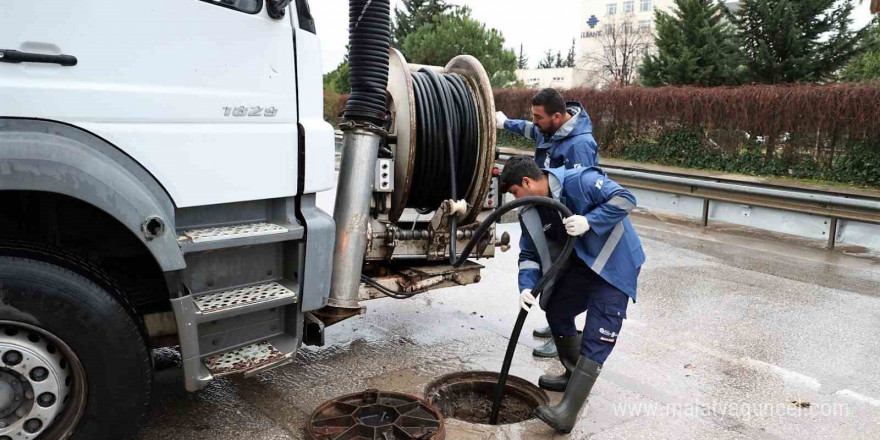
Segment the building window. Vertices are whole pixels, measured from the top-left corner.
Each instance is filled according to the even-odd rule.
[[[642,12],[651,11],[652,7],[652,1],[650,0],[641,0],[641,10]]]
[[[642,20],[644,21],[639,21],[638,26],[638,30],[641,31],[650,30],[651,25],[651,21],[649,20]]]
[[[611,3],[613,4],[607,4],[607,15],[616,15],[617,11],[617,4],[615,3]]]
[[[623,34],[625,34],[632,33],[633,29],[633,24],[629,22],[624,22],[623,24],[622,22],[620,29]]]
[[[624,4],[624,13],[626,14],[633,13],[634,11],[634,0],[629,0],[631,1],[625,1]]]
[[[612,35],[614,32],[614,26],[612,25],[605,25],[604,28],[604,33],[607,35]]]

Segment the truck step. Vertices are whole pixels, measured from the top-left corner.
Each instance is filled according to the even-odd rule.
[[[185,253],[197,252],[224,248],[268,243],[302,238],[304,231],[302,227],[294,224],[285,225],[266,222],[259,222],[224,226],[184,230],[177,240]]]
[[[238,315],[296,303],[298,296],[297,292],[288,288],[276,281],[262,283],[193,297],[193,301],[199,313],[199,321],[204,322],[220,319],[225,317]]]
[[[268,341],[261,341],[227,352],[211,356],[204,360],[205,366],[215,378],[239,373],[243,373],[248,376],[290,363],[293,359],[290,354],[286,355]]]
[[[265,235],[278,234],[288,232],[288,229],[272,223],[261,222],[257,223],[245,224],[189,230],[185,231],[185,235],[191,239],[194,243],[250,237]]]

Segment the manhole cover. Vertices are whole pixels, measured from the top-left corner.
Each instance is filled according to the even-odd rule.
[[[493,404],[494,391],[499,378],[499,372],[461,372],[443,376],[428,385],[425,395],[426,400],[437,407],[444,416],[472,423],[488,424]],[[535,409],[539,406],[548,404],[549,400],[545,392],[526,380],[512,376],[508,376],[505,390],[505,394],[499,414],[498,424],[518,423],[533,418]]]
[[[414,396],[398,393],[367,390],[361,393],[343,396],[329,401],[318,407],[311,417],[306,429],[310,439],[318,440],[445,440],[443,417],[439,411],[426,401]]]

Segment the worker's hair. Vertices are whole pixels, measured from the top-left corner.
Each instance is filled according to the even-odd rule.
[[[509,191],[510,186],[515,185],[522,185],[523,177],[528,177],[534,180],[539,180],[545,175],[532,157],[523,155],[518,155],[510,158],[505,164],[499,180],[499,188],[502,194]]]
[[[554,89],[550,88],[545,88],[535,94],[532,99],[532,106],[543,106],[546,113],[551,116],[556,113],[560,113],[564,114],[566,111],[566,102],[561,93]]]

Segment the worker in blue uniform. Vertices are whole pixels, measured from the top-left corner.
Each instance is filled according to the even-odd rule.
[[[536,143],[535,161],[543,168],[554,168],[558,167],[573,168],[598,166],[598,146],[592,134],[593,128],[591,119],[580,102],[566,102],[561,94],[556,90],[548,88],[540,91],[533,96],[531,110],[532,121],[508,119],[503,112],[496,112],[496,127],[511,133],[521,135]]]
[[[537,408],[535,415],[559,432],[570,432],[606,360],[615,346],[630,299],[635,303],[638,276],[645,257],[640,240],[627,216],[637,203],[632,194],[607,177],[602,169],[594,167],[567,170],[561,167],[542,171],[531,157],[517,156],[507,162],[500,178],[501,189],[512,193],[515,198],[530,196],[552,197],[566,205],[574,214],[563,220],[556,211],[537,207],[541,222],[536,228],[524,228],[520,242],[519,273],[520,304],[525,310],[537,302],[531,291],[552,261],[541,256],[540,244],[552,250],[561,249],[568,235],[578,237],[566,268],[556,279],[552,295],[540,305],[545,309],[552,332],[561,353],[572,343],[578,344],[578,357],[562,359],[567,371],[561,376],[542,375],[541,381],[564,384],[565,395],[557,406]],[[586,321],[580,338],[573,318],[587,310]]]
[[[532,98],[531,114],[533,121],[509,120],[503,112],[496,112],[496,127],[525,137],[536,142],[535,160],[542,168],[551,168],[564,167],[568,169],[584,167],[598,166],[598,146],[592,135],[592,123],[587,112],[580,102],[566,102],[562,94],[551,88],[545,88],[536,93]],[[559,356],[550,328],[546,326],[535,329],[533,333],[536,337],[551,338],[547,342],[533,350],[533,356],[551,358]]]

